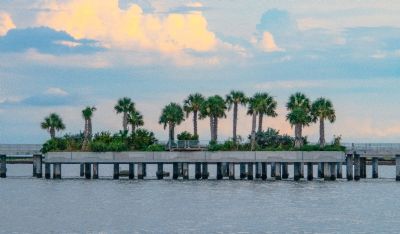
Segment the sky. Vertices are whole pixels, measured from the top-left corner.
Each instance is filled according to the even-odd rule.
[[[61,0],[0,0],[0,143],[43,143],[50,135],[40,128],[40,122],[51,112],[59,113],[68,127],[58,135],[81,132],[85,126],[80,111],[86,106],[94,104],[97,108],[93,120],[93,131],[118,131],[121,127],[121,115],[117,115],[113,108],[118,98],[126,96],[132,98],[145,120],[145,128],[152,130],[161,141],[167,139],[167,133],[158,122],[162,107],[171,102],[181,103],[190,93],[199,92],[207,96],[218,94],[224,96],[232,90],[243,90],[249,97],[257,92],[267,92],[278,100],[277,118],[265,118],[262,126],[276,128],[282,133],[293,134],[293,130],[285,117],[287,113],[285,105],[290,95],[298,91],[305,93],[312,101],[322,96],[332,100],[338,118],[334,124],[326,124],[326,139],[331,142],[334,135],[341,135],[344,142],[400,142],[400,13],[400,1],[305,0],[300,2],[291,0],[270,1],[250,0],[189,1],[173,0]],[[251,130],[251,117],[246,115],[245,106],[239,109],[238,134],[246,138]],[[224,140],[232,135],[232,112],[228,112],[226,119],[220,121],[219,139]],[[200,120],[199,125],[200,140],[210,140],[208,120]],[[313,124],[303,130],[310,140],[316,142],[318,138],[318,124]],[[192,122],[190,116],[175,132],[192,131]]]

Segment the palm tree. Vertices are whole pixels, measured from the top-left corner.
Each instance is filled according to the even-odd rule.
[[[211,118],[210,119],[210,123],[211,141],[217,141],[218,137],[218,119],[221,118],[226,118],[226,116],[225,112],[227,108],[225,101],[222,97],[218,95],[214,95],[214,96],[209,97],[203,104],[200,111],[200,118],[203,119],[207,117]]]
[[[159,123],[164,125],[165,130],[168,125],[169,129],[169,143],[172,143],[174,140],[174,134],[175,126],[179,125],[184,119],[184,113],[182,108],[179,104],[175,103],[171,103],[169,104],[163,108],[159,121]]]
[[[186,113],[186,118],[188,118],[190,113],[193,113],[193,134],[196,136],[198,136],[198,130],[197,126],[198,114],[200,110],[201,106],[205,100],[204,96],[199,93],[195,93],[188,96],[188,97],[184,102],[183,108]]]
[[[247,104],[248,100],[244,93],[240,91],[236,91],[232,90],[226,97],[226,102],[228,105],[228,107],[229,111],[232,107],[233,105],[233,140],[236,144],[237,140],[237,131],[238,111],[238,106],[241,105],[245,106]]]
[[[136,128],[144,125],[143,117],[139,111],[135,110],[131,110],[128,114],[128,122],[131,126],[131,130],[133,134],[136,130]]]
[[[303,144],[302,132],[302,128],[309,125],[312,121],[311,110],[310,100],[302,93],[298,92],[290,96],[289,100],[286,106],[289,112],[286,117],[290,124],[295,127],[295,148],[300,148]]]
[[[93,114],[96,109],[93,105],[93,107],[87,106],[86,108],[82,110],[82,117],[83,117],[85,121],[84,138],[83,144],[82,146],[82,150],[87,150],[89,141],[91,139],[92,135],[92,118]]]
[[[41,124],[41,128],[47,130],[50,134],[52,140],[53,138],[54,140],[56,131],[63,130],[65,129],[65,126],[61,118],[58,114],[54,113],[51,113],[48,117],[47,116]]]
[[[122,123],[123,129],[124,131],[128,131],[128,113],[134,110],[135,108],[134,104],[131,100],[130,98],[126,97],[119,99],[117,103],[114,108],[117,113],[117,114],[122,113],[123,113],[123,119]]]
[[[329,100],[321,97],[312,103],[311,110],[313,120],[315,123],[318,119],[320,123],[320,132],[319,143],[321,148],[325,146],[325,127],[324,122],[326,118],[330,123],[333,123],[336,119],[335,111],[332,102]]]
[[[257,113],[256,109],[257,103],[257,99],[256,101],[255,97],[253,97],[249,99],[248,104],[249,102],[248,108],[247,115],[252,115],[252,119],[251,136],[251,150],[253,150],[255,149],[256,135],[256,127]]]
[[[255,105],[254,107],[257,113],[259,118],[258,127],[258,132],[262,132],[263,119],[264,115],[272,117],[276,117],[277,115],[276,111],[277,105],[277,103],[272,96],[271,96],[267,93],[256,93],[254,96],[255,101]]]

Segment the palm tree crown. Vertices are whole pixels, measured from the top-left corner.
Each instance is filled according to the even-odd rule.
[[[303,93],[297,92],[289,97],[289,100],[286,106],[289,112],[286,117],[290,124],[295,127],[295,147],[300,148],[303,144],[302,132],[302,128],[309,125],[312,121],[311,110],[310,100]]]
[[[194,135],[198,135],[197,130],[197,126],[198,112],[199,112],[201,107],[205,100],[204,96],[203,95],[199,93],[195,93],[188,96],[188,97],[184,102],[183,108],[186,113],[186,118],[188,118],[189,114],[192,113],[193,113],[193,129],[194,127],[193,133]]]
[[[128,122],[128,113],[131,111],[135,110],[135,106],[131,99],[127,97],[126,97],[119,99],[117,103],[114,108],[117,113],[123,113],[123,119],[122,123],[123,127],[123,130],[126,131],[129,129],[127,128]]]
[[[180,124],[184,119],[184,113],[182,108],[179,104],[175,103],[171,103],[169,104],[163,108],[159,121],[160,124],[163,124],[164,130],[168,125],[169,129],[169,138],[170,142],[174,140],[174,130],[175,126]]]
[[[254,102],[253,107],[259,116],[259,119],[258,132],[261,132],[262,130],[263,119],[264,115],[272,117],[276,117],[277,115],[276,111],[277,105],[277,103],[272,96],[271,96],[267,93],[256,93],[253,98],[254,98]]]
[[[210,119],[210,123],[211,139],[213,141],[217,141],[218,135],[218,119],[221,118],[226,118],[226,113],[224,112],[228,109],[227,108],[225,101],[222,97],[218,95],[214,95],[214,96],[209,97],[203,104],[200,111],[200,118],[203,119],[207,117],[211,118]]]
[[[82,117],[83,117],[85,121],[84,136],[84,140],[82,146],[82,150],[88,150],[89,140],[91,139],[92,135],[92,123],[91,119],[96,108],[93,105],[92,107],[88,106],[86,108],[82,110]]]
[[[332,123],[336,120],[336,116],[334,108],[332,102],[329,100],[321,97],[312,103],[311,110],[312,117],[313,122],[316,122],[319,118],[320,124],[320,137],[319,142],[321,147],[324,147],[325,143],[325,127],[324,123],[325,119],[329,119],[327,120]]]
[[[55,138],[55,132],[60,130],[64,130],[65,128],[65,126],[61,118],[58,114],[54,113],[51,113],[47,118],[46,116],[44,120],[41,124],[41,128],[46,130],[49,132],[52,139]]]
[[[144,125],[143,117],[140,112],[136,110],[133,110],[128,113],[128,123],[132,125],[131,126],[132,133],[136,131],[136,128]]]

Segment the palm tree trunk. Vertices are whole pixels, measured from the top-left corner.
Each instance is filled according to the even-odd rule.
[[[300,124],[296,124],[295,127],[295,148],[299,148],[303,145],[302,134],[302,125]]]
[[[51,139],[54,139],[55,137],[55,128],[53,127],[51,127],[49,131],[50,133]]]
[[[122,122],[123,126],[123,130],[126,131],[128,130],[128,126],[127,128],[128,122],[128,116],[126,112],[124,112],[123,115],[123,124]]]
[[[86,151],[87,150],[88,140],[88,131],[89,133],[88,126],[88,121],[85,117],[84,135],[84,139],[82,145],[82,150]]]
[[[258,132],[262,132],[263,118],[263,113],[259,113],[259,117],[258,128]]]
[[[132,135],[136,130],[136,128],[134,124],[131,125],[131,129]]]
[[[90,118],[88,120],[88,139],[89,141],[92,137],[92,122]]]
[[[320,141],[320,146],[322,149],[325,145],[325,138],[324,134],[325,136],[324,129],[324,119],[322,118],[320,118],[320,136],[319,143]]]
[[[218,141],[218,121],[219,121],[218,117],[215,117],[214,125],[214,129],[215,133],[214,132],[215,141]]]
[[[237,124],[238,116],[237,118],[238,112],[238,103],[234,103],[233,114],[233,139],[234,143],[237,143]]]
[[[194,132],[193,130],[194,135],[198,135],[197,130],[197,125],[198,111],[196,110],[194,111],[193,112],[193,124]]]
[[[213,121],[213,117],[211,116],[209,116],[210,122],[210,129],[211,141],[213,141],[214,137],[214,132]]]
[[[251,150],[254,150],[255,148],[255,143],[256,133],[255,129],[256,130],[257,114],[254,112],[253,111],[252,117],[252,121],[251,138]]]

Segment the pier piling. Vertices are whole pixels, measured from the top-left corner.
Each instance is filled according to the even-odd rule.
[[[6,178],[6,174],[7,170],[6,165],[6,155],[0,155],[0,178]]]
[[[217,180],[221,180],[223,178],[223,174],[222,169],[223,171],[222,164],[223,163],[217,163],[217,173],[216,178]]]
[[[300,168],[300,164],[299,162],[295,162],[294,165],[294,180],[296,181],[300,180],[301,176]]]
[[[33,155],[33,165],[35,166],[33,166],[35,170],[36,170],[34,174],[35,174],[37,178],[42,178],[42,155],[40,154],[35,154],[37,155]]]
[[[85,178],[87,179],[91,179],[91,164],[89,163],[85,163]]]
[[[245,179],[246,175],[246,167],[245,163],[240,163],[240,179]]]
[[[261,179],[264,180],[268,179],[267,178],[267,163],[264,162],[260,165],[262,165],[261,175]]]
[[[351,154],[347,154],[346,159],[346,174],[347,180],[353,180],[353,155]]]
[[[173,174],[172,178],[174,179],[178,179],[180,173],[179,172],[179,168],[178,163],[173,163],[173,171],[172,176]]]
[[[262,170],[262,163],[260,162],[256,162],[258,163],[255,163],[256,168],[256,172],[255,177],[256,179],[260,179],[261,178]]]
[[[182,175],[183,179],[189,179],[189,164],[187,163],[183,163],[182,166]]]
[[[313,180],[313,163],[309,162],[308,164],[307,162],[307,180]]]
[[[128,175],[129,179],[134,179],[135,170],[134,169],[134,163],[129,163],[129,170]]]
[[[99,164],[97,163],[93,163],[92,168],[93,173],[92,178],[94,179],[98,179],[99,177]]]
[[[400,154],[397,154],[395,159],[396,165],[396,181],[400,181]]]
[[[337,175],[337,171],[336,166],[337,168],[337,163],[333,162],[329,163],[330,165],[330,180],[334,180],[332,181],[336,180]]]
[[[32,176],[35,177],[36,177],[37,169],[37,164],[34,156],[33,155],[32,167],[33,171],[32,169]]]
[[[202,179],[208,179],[209,175],[208,170],[208,163],[202,163]]]
[[[163,163],[157,163],[157,170],[156,175],[157,179],[161,180],[161,178],[162,180],[164,175],[163,168]]]
[[[282,179],[281,176],[281,163],[279,162],[278,161],[275,165],[275,178],[276,180],[280,180]]]
[[[51,177],[51,171],[50,173],[51,169],[51,164],[49,163],[45,163],[45,179],[50,179]]]
[[[354,154],[354,180],[358,181],[359,179],[360,181],[360,155],[358,154]]]
[[[288,168],[288,164],[289,163],[286,162],[282,163],[282,179],[288,179],[289,175]]]
[[[113,166],[114,164],[113,171],[113,179],[119,179],[119,163],[114,163]]]
[[[228,164],[229,172],[229,178],[230,180],[234,180],[235,178],[235,164],[232,162]]]
[[[201,179],[202,176],[201,171],[201,163],[197,162],[195,164],[195,179]]]
[[[317,174],[318,178],[323,178],[324,176],[324,164],[325,163],[322,162],[318,163],[318,176]]]
[[[364,157],[360,158],[360,178],[366,178],[366,159],[367,158]]]
[[[300,165],[300,176],[301,178],[305,178],[304,175],[304,162],[301,162]]]
[[[372,160],[372,178],[378,178],[378,158],[374,157]]]
[[[248,163],[248,167],[247,178],[249,180],[253,180],[253,163]]]
[[[336,169],[337,177],[338,179],[342,179],[343,178],[342,167],[342,163],[340,162],[338,162],[336,166],[337,168],[336,167],[337,171]]]
[[[271,170],[270,177],[273,178],[275,177],[275,172],[276,168],[275,170],[276,164],[275,162],[271,162]]]
[[[330,163],[324,162],[324,180],[331,180],[331,170]]]

